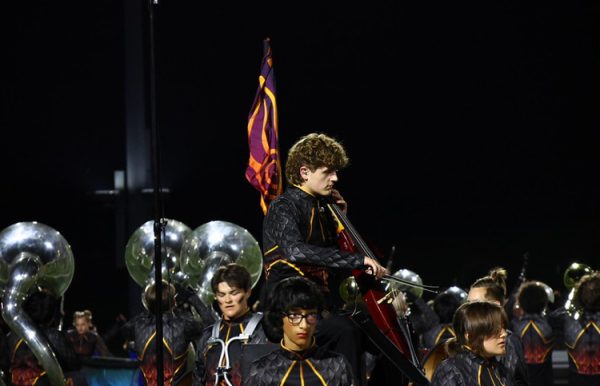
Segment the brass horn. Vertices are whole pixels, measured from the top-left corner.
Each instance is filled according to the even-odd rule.
[[[70,245],[58,231],[46,225],[36,222],[19,222],[4,229],[0,234],[0,287],[2,291],[2,317],[13,332],[24,340],[46,372],[52,386],[65,386],[65,380],[64,375],[56,357],[48,341],[35,324],[23,310],[22,306],[29,294],[39,286],[50,292],[54,296],[58,298],[62,296],[68,288],[72,280],[74,272],[74,259]]]
[[[584,275],[588,274],[593,273],[593,269],[589,266],[585,264],[574,262],[565,270],[563,277],[563,281],[566,288],[570,289],[574,288],[577,283]]]
[[[155,245],[154,220],[149,220],[142,225],[133,233],[129,239],[125,249],[125,260],[128,271],[133,280],[144,289],[155,282],[154,276],[155,270],[154,264],[155,250]],[[180,271],[180,255],[182,246],[184,241],[192,232],[191,228],[179,221],[171,219],[162,219],[163,227],[161,234],[162,259],[161,266],[161,270],[162,278],[169,282],[177,282],[184,285],[194,280],[186,276]],[[142,296],[142,304],[147,308],[145,303],[143,293]]]
[[[362,300],[362,296],[358,284],[353,276],[349,276],[342,281],[338,289],[341,298],[346,306],[350,306],[354,305]]]
[[[435,293],[439,292],[435,290],[439,287],[437,286],[425,285],[419,275],[412,271],[407,269],[400,269],[391,275],[384,275],[383,281],[384,280],[388,282],[385,288],[386,291],[397,290],[404,292],[411,292],[416,297],[421,298],[424,291]]]
[[[184,274],[196,281],[192,282],[200,288],[198,293],[201,299],[206,305],[210,305],[214,299],[214,294],[211,287],[210,282],[216,271],[219,267],[232,263],[240,264],[247,269],[250,274],[253,287],[258,283],[262,272],[262,253],[258,243],[248,231],[240,226],[230,222],[216,220],[204,224],[196,228],[185,240],[181,250],[181,269]]]
[[[569,289],[569,293],[564,305],[565,310],[572,315],[577,319],[579,315],[579,313],[574,303],[575,287],[581,278],[587,274],[593,273],[594,271],[590,266],[582,263],[574,262],[565,270],[563,277],[563,281],[566,288]]]

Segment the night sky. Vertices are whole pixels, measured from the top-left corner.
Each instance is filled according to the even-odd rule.
[[[256,91],[264,37],[271,37],[280,121],[280,146],[283,154],[299,136],[315,131],[328,133],[345,143],[352,163],[340,176],[338,187],[349,203],[349,219],[385,261],[395,247],[393,270],[406,268],[418,273],[426,284],[467,286],[495,265],[507,267],[511,283],[517,278],[525,252],[530,258],[526,276],[563,290],[562,273],[573,260],[599,268],[600,236],[598,167],[600,131],[600,3],[591,0],[562,2],[522,1],[456,2],[370,2],[363,5],[271,2],[248,4],[162,1],[155,11],[157,106],[162,185],[172,190],[164,204],[165,217],[181,221],[193,229],[211,220],[231,221],[249,230],[260,243],[262,218],[258,194],[243,178],[248,156],[246,119]],[[2,228],[20,221],[38,221],[58,229],[72,245],[76,263],[75,277],[65,297],[67,316],[77,309],[91,308],[101,329],[119,312],[127,313],[127,287],[131,281],[115,246],[115,204],[93,194],[96,189],[112,189],[113,171],[125,169],[126,89],[124,36],[130,23],[120,0],[94,2],[11,4],[3,14],[2,149],[3,171]],[[131,231],[142,224],[128,224]]]

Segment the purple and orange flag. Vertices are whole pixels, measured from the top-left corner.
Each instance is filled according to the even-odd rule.
[[[260,205],[265,215],[270,202],[282,193],[282,175],[278,141],[278,120],[275,87],[275,79],[272,64],[272,57],[269,38],[263,40],[263,56],[259,81],[259,86],[248,119],[248,138],[250,155],[245,175],[250,184],[261,193]]]

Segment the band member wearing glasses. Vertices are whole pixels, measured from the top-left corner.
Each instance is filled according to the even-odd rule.
[[[321,292],[315,284],[306,278],[298,277],[292,277],[283,280],[275,288],[268,302],[265,321],[266,326],[270,331],[270,335],[277,336],[281,339],[279,348],[252,363],[248,375],[244,381],[244,385],[251,386],[290,386],[294,385],[315,386],[327,385],[332,386],[347,386],[353,384],[353,374],[347,359],[342,355],[318,346],[314,336],[323,306],[324,300]]]

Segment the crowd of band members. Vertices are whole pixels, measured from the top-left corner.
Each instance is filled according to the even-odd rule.
[[[552,350],[565,350],[568,355],[568,385],[598,385],[600,361],[600,271],[583,276],[576,287],[573,307],[569,309],[560,304],[552,304],[545,286],[539,281],[525,281],[511,294],[506,295],[506,271],[497,267],[472,284],[464,293],[444,291],[428,302],[405,291],[403,312],[414,325],[422,324],[421,333],[414,328],[412,338],[422,363],[433,351],[443,349],[445,360],[438,365],[431,380],[432,385],[488,384],[521,385],[554,385]],[[212,282],[217,312],[202,310],[206,318],[176,305],[176,288],[165,284],[164,298],[165,364],[165,384],[175,384],[190,372],[196,385],[245,384],[282,384],[292,385],[301,380],[306,384],[360,384],[356,370],[342,353],[317,344],[316,331],[324,316],[328,317],[322,292],[313,282],[299,276],[282,280],[262,312],[254,312],[248,302],[251,297],[250,276],[242,266],[234,264],[220,268]],[[111,353],[92,323],[90,310],[74,312],[72,328],[62,333],[56,326],[57,301],[42,291],[32,294],[24,306],[47,335],[66,376],[74,385],[86,385],[85,378],[79,371],[88,357],[121,355]],[[2,343],[2,364],[6,385],[44,385],[44,372],[24,343],[10,332]],[[156,321],[152,312],[145,311],[129,321],[120,324],[118,338],[121,342],[133,341],[131,348],[142,361],[140,368],[146,384],[156,384],[154,345],[152,338]],[[516,300],[509,311],[505,309],[507,296],[514,296]],[[151,311],[153,289],[149,287],[146,298]],[[375,384],[377,378],[367,371],[367,384]],[[248,335],[242,335],[253,319],[257,322]],[[224,347],[228,349],[227,366],[221,354]],[[194,302],[188,293],[179,301]],[[195,364],[190,366],[188,354],[195,359]],[[369,355],[362,355],[363,361],[368,362]],[[219,317],[208,320],[206,314]]]
[[[236,263],[220,266],[210,283],[215,298],[214,305],[203,304],[193,289],[164,282],[159,289],[154,283],[145,289],[143,299],[145,310],[127,321],[121,318],[105,341],[132,342],[125,347],[139,360],[143,384],[155,385],[162,371],[164,385],[306,385],[377,386],[409,384],[405,374],[393,372],[369,337],[350,317],[357,307],[349,307],[340,294],[338,286],[356,270],[363,270],[379,281],[388,271],[374,257],[340,247],[338,240],[340,227],[330,206],[335,203],[344,214],[348,205],[335,187],[339,172],[350,162],[340,142],[324,134],[313,133],[303,137],[290,148],[286,165],[287,190],[271,203],[263,225],[264,272],[256,303],[250,304],[253,289],[248,270]],[[569,384],[575,386],[600,385],[600,273],[594,272],[582,277],[576,287],[573,310],[556,304],[550,313],[548,296],[543,297],[539,282],[524,282],[515,294],[507,291],[507,271],[497,266],[470,284],[463,297],[454,292],[444,291],[429,304],[409,291],[400,292],[393,299],[398,318],[408,322],[407,338],[417,353],[415,367],[420,368],[431,353],[442,352],[443,359],[428,376],[432,385],[552,385],[552,349],[565,348],[569,356]],[[55,314],[39,310],[57,310],[56,304],[36,305],[26,309],[45,332],[66,376],[73,385],[86,384],[79,374],[84,356],[112,355],[91,325],[91,312],[75,313],[75,330],[65,334],[57,329]],[[6,383],[17,385],[44,385],[43,369],[38,366],[35,375],[22,367],[37,363],[25,346],[9,333],[2,343],[2,366]],[[156,322],[159,317],[163,326],[163,343],[156,340]],[[157,345],[163,349],[163,371],[157,370]],[[518,307],[509,306],[513,295]],[[161,315],[155,314],[160,303]]]

